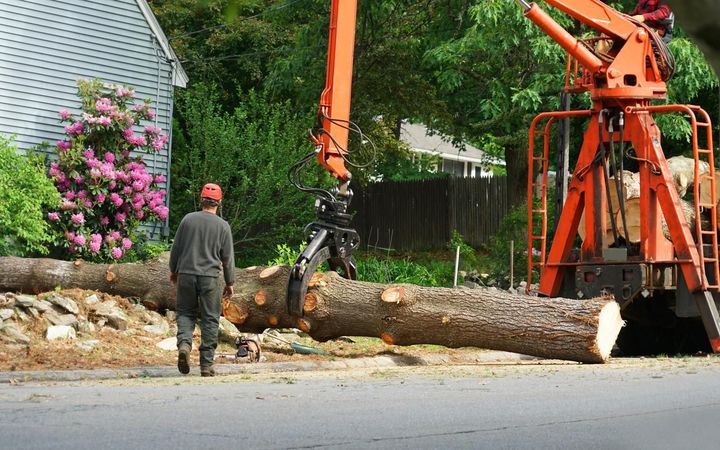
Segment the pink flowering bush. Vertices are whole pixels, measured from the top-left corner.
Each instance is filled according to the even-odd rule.
[[[47,173],[62,196],[58,208],[47,212],[46,219],[56,230],[58,250],[67,257],[77,257],[98,261],[123,259],[137,242],[136,229],[143,221],[164,220],[169,213],[165,201],[166,192],[158,186],[165,181],[162,174],[149,174],[141,156],[131,154],[158,152],[167,145],[168,137],[159,127],[141,124],[145,120],[152,120],[155,116],[148,99],[136,104],[134,89],[122,86],[105,85],[98,80],[89,81],[79,80],[78,93],[82,103],[82,113],[77,116],[66,110],[60,111],[60,118],[65,127],[66,138],[56,143],[58,160],[51,162]]]

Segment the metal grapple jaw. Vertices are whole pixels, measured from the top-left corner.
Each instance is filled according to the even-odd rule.
[[[349,279],[356,279],[356,266],[352,251],[357,248],[360,242],[358,233],[353,229],[349,227],[351,215],[347,213],[347,207],[352,196],[352,192],[342,201],[318,196],[315,207],[318,221],[310,223],[305,229],[310,239],[309,244],[297,258],[291,269],[288,283],[287,296],[287,310],[291,316],[302,317],[304,313],[304,305],[309,281],[317,269],[322,263],[327,262],[330,269]]]

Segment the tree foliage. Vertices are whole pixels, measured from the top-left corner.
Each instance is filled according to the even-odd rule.
[[[368,171],[354,171],[354,181],[423,176],[430,172],[407,165],[408,148],[399,141],[399,121],[406,119],[424,123],[432,130],[451,136],[455,142],[470,143],[506,160],[508,176],[515,181],[509,194],[513,203],[524,200],[528,127],[535,114],[559,108],[559,94],[564,84],[565,52],[524,16],[515,1],[506,0],[362,0],[358,4],[351,117],[377,145],[381,157]],[[250,106],[238,93],[256,92],[260,102],[284,105],[288,120],[297,120],[298,142],[302,141],[324,85],[330,0],[204,0],[155,0],[152,4],[164,28],[181,57],[193,83],[214,83],[220,94],[212,99],[228,112],[241,105],[244,110]],[[670,46],[678,61],[677,75],[670,85],[670,102],[696,103],[714,109],[717,80],[699,51],[679,30]],[[658,119],[665,138],[664,147],[669,155],[687,151],[688,126],[682,117],[668,115]],[[588,27],[545,4],[541,4],[562,25],[576,35],[594,35]],[[368,157],[369,148],[351,136],[350,148],[361,162]],[[580,120],[573,127],[573,149],[579,150],[583,124]],[[611,4],[622,11],[629,11],[636,1],[624,0]],[[573,108],[585,108],[590,104],[587,95],[573,99]],[[180,120],[181,135],[186,135],[189,122]],[[306,214],[296,206],[297,215]]]
[[[178,98],[177,108],[178,118],[181,124],[177,137],[172,170],[174,193],[171,217],[176,224],[185,213],[196,210],[201,187],[209,181],[223,186],[224,194],[221,214],[231,225],[238,257],[266,257],[263,252],[281,242],[298,241],[303,238],[302,229],[312,218],[314,198],[292,187],[288,182],[288,170],[295,161],[313,150],[307,137],[307,125],[312,122],[310,118],[296,115],[286,102],[271,102],[264,95],[251,91],[237,94],[241,101],[229,112],[220,107],[220,95],[216,87],[197,83]],[[313,165],[304,182],[329,186],[326,175]]]
[[[35,254],[48,254],[47,246],[52,240],[49,228],[44,219],[44,210],[56,206],[59,202],[59,195],[52,183],[45,175],[45,169],[42,157],[32,155],[20,156],[11,138],[0,135],[0,256],[27,256]]]

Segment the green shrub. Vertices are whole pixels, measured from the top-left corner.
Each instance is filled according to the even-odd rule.
[[[453,266],[448,262],[444,263],[436,262],[427,266],[413,261],[408,258],[395,260],[391,259],[382,259],[372,256],[357,259],[358,280],[384,284],[395,283],[408,283],[422,286],[437,287],[443,286],[447,287],[452,286]]]
[[[465,242],[463,236],[457,230],[453,230],[452,235],[447,247],[453,256],[453,262],[458,248],[460,246],[460,270],[473,270],[477,269],[478,263],[478,259],[474,248]]]
[[[270,260],[266,263],[267,266],[282,265],[293,265],[296,259],[305,248],[308,244],[306,242],[302,242],[296,249],[291,248],[288,244],[280,244],[276,245],[276,257]]]
[[[47,245],[51,240],[48,226],[44,219],[44,210],[59,205],[59,195],[53,184],[46,176],[42,157],[35,155],[20,156],[12,138],[0,136],[0,255],[26,256],[34,254],[48,254]]]

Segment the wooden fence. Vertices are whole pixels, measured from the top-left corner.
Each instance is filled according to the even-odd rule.
[[[452,231],[456,230],[463,235],[467,243],[476,246],[488,243],[491,236],[498,231],[501,220],[509,210],[507,199],[507,177],[475,178],[446,177],[437,179],[407,182],[388,182],[372,183],[365,187],[354,187],[355,195],[351,204],[351,211],[356,213],[352,223],[363,239],[361,247],[401,250],[421,250],[445,248],[451,237]]]

